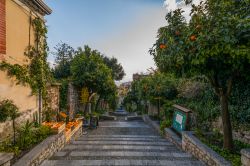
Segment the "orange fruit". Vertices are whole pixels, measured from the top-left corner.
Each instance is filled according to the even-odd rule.
[[[196,36],[195,35],[191,35],[190,38],[191,41],[195,41],[196,40]]]
[[[165,49],[167,46],[164,44],[160,44],[160,47],[161,49]]]
[[[180,35],[180,31],[175,31],[175,35],[179,36]]]

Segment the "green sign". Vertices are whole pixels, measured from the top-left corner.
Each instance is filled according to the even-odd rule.
[[[187,117],[185,113],[179,111],[175,111],[174,113],[173,126],[174,129],[179,132],[184,131],[186,129],[186,125]]]

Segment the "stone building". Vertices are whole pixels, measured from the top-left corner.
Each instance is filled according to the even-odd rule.
[[[39,17],[43,19],[44,16],[51,14],[52,10],[41,0],[0,0],[0,62],[4,60],[9,63],[14,64],[23,64],[28,63],[24,54],[25,51],[29,45],[34,45],[34,31],[31,25],[32,23],[32,19]],[[38,109],[38,97],[31,94],[31,90],[28,86],[16,85],[15,79],[11,78],[7,76],[6,72],[0,71],[0,100],[7,99],[13,100],[20,110],[22,116],[18,119],[24,121],[28,119],[32,119],[34,114]],[[5,130],[8,126],[9,122],[4,123],[0,123],[0,137]]]

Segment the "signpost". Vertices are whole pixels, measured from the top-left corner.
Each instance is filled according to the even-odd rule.
[[[190,124],[190,116],[191,110],[185,108],[178,105],[174,105],[172,106],[176,109],[174,113],[173,122],[172,127],[179,133],[183,132],[181,131],[189,130]]]

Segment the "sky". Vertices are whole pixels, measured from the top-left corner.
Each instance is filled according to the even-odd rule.
[[[166,25],[165,16],[169,10],[176,8],[175,0],[167,0],[165,3],[164,0],[44,0],[52,8],[53,13],[46,17],[48,28],[48,42],[51,53],[56,43],[64,42],[75,48],[87,45],[94,49],[96,49],[107,56],[112,57],[116,57],[123,67],[126,73],[126,75],[122,82],[131,81],[133,73],[147,72],[150,67],[156,68],[152,57],[148,52],[155,42],[157,34],[157,30],[161,27]],[[53,64],[54,57],[50,54],[48,61]]]

